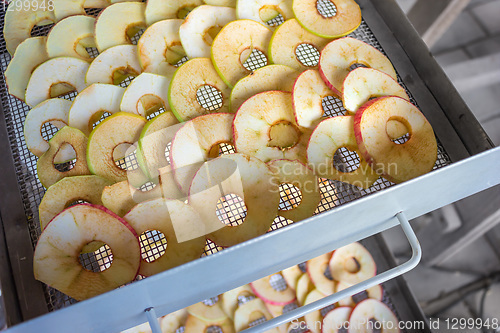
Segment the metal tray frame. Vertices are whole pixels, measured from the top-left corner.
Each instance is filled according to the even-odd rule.
[[[315,217],[191,263],[92,299],[49,314],[13,328],[14,331],[28,329],[43,330],[43,328],[54,330],[54,322],[58,323],[60,332],[76,326],[82,331],[123,329],[146,321],[145,309],[155,307],[157,314],[161,315],[287,267],[351,242],[364,238],[393,226],[395,214],[402,210],[412,218],[496,184],[500,181],[493,170],[499,162],[499,150],[495,150],[452,165],[419,178],[355,201]],[[358,0],[365,19],[428,119],[452,161],[458,161],[493,147],[487,136],[394,1],[382,0]],[[0,254],[2,292],[7,306],[7,317],[9,326],[47,313],[47,306],[41,284],[32,278],[32,247],[21,197],[19,192],[4,114],[0,112],[0,152],[4,157],[0,163],[3,175],[0,179],[0,211],[1,217]],[[321,238],[313,244],[295,250],[287,245],[304,238]],[[176,290],[204,283],[202,288],[172,297]],[[356,220],[344,229],[335,221],[350,220]],[[454,191],[445,190],[439,186],[451,187]],[[269,251],[277,254],[270,260]],[[211,277],[200,272],[212,272]],[[337,230],[333,236],[328,230]]]

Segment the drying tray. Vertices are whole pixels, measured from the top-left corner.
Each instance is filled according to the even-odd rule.
[[[7,307],[9,324],[22,322],[45,313],[65,307],[75,302],[61,293],[34,280],[32,269],[33,250],[39,236],[38,207],[44,191],[36,176],[36,157],[30,153],[24,142],[23,133],[24,119],[30,107],[7,94],[4,77],[0,77],[0,91],[3,111],[0,116],[1,152],[4,158],[0,162],[2,173],[0,184],[0,210],[5,237],[0,237],[0,246],[6,249],[0,257],[3,267],[11,267],[1,271],[2,290]],[[418,106],[426,116],[435,130],[439,143],[438,158],[435,169],[441,168],[451,163],[481,152],[493,146],[482,129],[429,53],[422,41],[408,23],[404,15],[393,1],[381,0],[358,0],[363,14],[363,24],[350,35],[366,42],[388,55],[397,71],[399,83],[406,88],[412,102]],[[275,259],[260,263],[257,254],[254,260],[255,270],[243,277],[243,273],[227,280],[227,284],[216,283],[209,278],[209,283],[214,283],[212,291],[205,289],[174,304],[162,302],[157,314],[162,315],[206,298],[214,294],[248,282],[331,250],[325,243],[318,242],[318,246],[306,246],[299,256],[289,257],[285,254],[279,262],[279,249],[273,249],[277,254]],[[323,199],[316,213],[325,220],[329,212],[335,212],[339,206],[349,207],[356,217],[353,204],[370,198],[374,193],[394,186],[382,178],[368,190],[362,190],[339,182],[327,181],[322,182]],[[137,304],[138,309],[134,316],[126,313],[127,319],[117,329],[125,328],[145,321],[143,303],[154,302],[150,299],[155,290],[151,288],[163,279],[168,283],[171,274],[182,274],[180,268],[132,284],[122,290],[133,287],[138,298],[140,292],[149,295]],[[257,243],[270,243],[286,237],[283,232],[289,227],[262,237],[222,252],[223,256],[213,256],[218,264],[211,269],[222,271],[221,263],[235,265],[242,247],[250,250]],[[339,246],[368,236],[395,224],[384,219],[384,224],[378,226],[367,224],[362,233],[348,234],[332,237],[331,245]],[[420,214],[432,207],[437,208],[445,204],[484,188],[483,182],[478,182],[475,190],[471,188],[467,193],[458,193],[420,209]],[[341,101],[330,97],[325,105],[328,117],[344,113]],[[0,40],[0,66],[3,74],[10,59],[2,36]],[[357,161],[347,153],[340,159],[346,168],[352,167]],[[294,194],[287,190],[288,197],[283,195],[281,205],[293,204]],[[279,218],[273,225],[273,231],[285,226],[290,222]],[[206,254],[212,254],[220,250],[213,243],[207,243]],[[47,34],[48,26],[34,30],[35,35]],[[196,271],[196,262],[182,267]],[[50,128],[45,126],[43,135],[52,135]],[[102,295],[108,299],[121,290]],[[4,11],[0,15],[0,24],[3,28]],[[92,306],[90,302],[81,302],[78,307],[87,305]],[[116,297],[110,301],[119,304],[120,297]],[[304,227],[303,223],[295,223],[294,227]],[[208,258],[196,261],[206,263]],[[312,223],[316,218],[304,222]],[[290,254],[299,252],[290,250]]]

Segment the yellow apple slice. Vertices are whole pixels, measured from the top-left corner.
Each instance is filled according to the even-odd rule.
[[[264,302],[260,298],[256,298],[243,304],[236,309],[234,317],[234,326],[237,333],[245,329],[249,328],[251,323],[263,317],[267,320],[272,319],[272,316],[267,309]],[[276,328],[268,331],[273,333],[278,332]]]
[[[243,103],[252,96],[265,91],[278,90],[292,92],[293,84],[299,74],[299,73],[290,67],[282,65],[268,65],[258,69],[251,74],[243,78],[236,83],[231,92],[230,101],[232,112],[236,112]]]
[[[229,22],[236,20],[235,8],[214,6],[206,5],[202,5],[192,10],[181,25],[179,29],[179,34],[182,44],[187,56],[190,58],[200,58],[202,57],[209,58],[213,39],[218,31]]]
[[[250,285],[246,284],[247,285],[241,286],[226,292],[221,295],[221,306],[225,313],[232,319],[234,318],[234,314],[239,305],[239,298],[242,297],[248,298],[251,297],[255,297]]]
[[[322,322],[322,316],[320,310],[314,310],[316,311],[309,312],[304,315],[304,318],[308,328],[311,333],[321,333],[321,327],[317,324]],[[326,296],[316,289],[314,289],[308,293],[304,301],[304,305],[312,303],[321,299]]]
[[[298,279],[296,291],[297,300],[299,305],[304,305],[307,295],[316,288],[310,279],[308,274],[306,273],[305,273]]]
[[[237,0],[204,0],[204,3],[208,5],[218,6],[222,6],[235,8]]]
[[[86,48],[95,47],[94,34],[95,17],[84,15],[77,15],[75,16],[71,16],[58,22],[50,31],[47,37],[47,52],[50,58],[65,56],[79,58],[86,61],[92,61],[92,58],[87,51]]]
[[[350,71],[351,65],[359,64],[382,71],[390,76],[395,80],[397,79],[395,70],[389,59],[382,53],[372,46],[359,40],[349,37],[344,37],[331,42],[322,50],[319,65],[319,70],[321,75],[325,82],[338,96],[342,96],[342,88],[343,82]]]
[[[39,217],[41,230],[44,230],[45,226],[59,213],[76,202],[83,201],[96,205],[102,205],[101,196],[104,187],[112,184],[112,182],[101,177],[92,175],[88,176],[79,176],[67,177],[62,179],[48,188],[39,206]]]
[[[206,224],[206,230],[217,230],[206,236],[220,246],[231,246],[264,234],[269,230],[276,215],[279,201],[279,192],[276,185],[271,182],[272,175],[267,166],[258,159],[242,154],[228,154],[206,162],[195,175],[189,191],[189,203],[200,212]],[[239,217],[244,217],[243,223],[236,226],[234,224],[226,225],[217,214],[217,206],[220,199],[230,194],[235,195],[242,199],[247,209],[246,214],[240,212]]]
[[[144,72],[152,73],[166,76],[170,78],[177,68],[176,64],[185,56],[185,52],[181,44],[181,40],[179,34],[179,28],[183,21],[179,19],[167,19],[169,20],[159,21],[148,27],[140,38],[137,44],[139,60]]]
[[[274,160],[268,163],[268,165],[275,175],[274,181],[279,184],[285,184],[294,186],[299,191],[290,193],[290,190],[286,189],[284,194],[288,203],[285,208],[279,210],[278,215],[292,221],[297,222],[312,216],[318,205],[321,200],[321,194],[319,188],[319,183],[318,179],[312,170],[302,163],[298,161],[282,160]]]
[[[144,258],[144,248],[140,248],[143,253],[143,259],[141,262],[139,273],[144,276],[150,276],[199,258],[204,251],[205,241],[205,237],[198,237],[179,243],[177,235],[179,233],[191,234],[191,228],[195,228],[198,224],[203,224],[199,215],[192,207],[180,201],[174,200],[165,200],[161,198],[138,204],[128,213],[123,217],[134,229],[139,236],[148,231],[157,231],[163,234],[166,240],[167,245],[164,253],[153,261],[146,261]]]
[[[15,7],[21,3],[15,2],[11,2],[9,7],[5,10],[5,19],[3,32],[7,50],[12,55],[14,54],[18,45],[31,36],[31,32],[35,25],[45,25],[54,23],[56,20],[53,12],[48,4],[43,0],[34,0],[29,3],[27,9],[23,3],[22,8]]]
[[[47,226],[38,241],[34,256],[34,275],[36,279],[41,281],[77,300],[84,300],[98,295],[119,287],[135,279],[140,263],[140,250],[138,237],[135,232],[126,222],[103,207],[86,204],[81,204],[70,207],[54,218]],[[79,260],[80,253],[88,244],[94,242],[103,242],[108,245],[112,253],[112,263],[104,270],[98,273],[90,271],[83,267]]]
[[[264,25],[251,20],[237,20],[228,24],[221,30],[212,43],[211,54],[212,61],[216,70],[227,85],[232,88],[237,81],[251,73],[244,65],[245,60],[241,61],[244,53],[248,56],[255,50],[262,52],[267,58],[267,52],[270,39],[272,35],[272,31]]]
[[[372,329],[368,328],[373,325],[369,323],[377,322],[381,327],[380,331],[384,333],[399,333],[400,322],[394,313],[382,302],[374,299],[367,299],[357,305],[352,312],[349,319],[349,332],[358,333],[366,332]]]
[[[60,57],[48,60],[40,65],[33,71],[26,90],[26,103],[32,107],[42,102],[58,95],[55,91],[55,86],[64,86],[62,92],[65,93],[76,90],[78,92],[82,91],[86,86],[85,81],[85,74],[90,66],[87,62],[77,58],[67,57]]]
[[[208,160],[211,157],[217,157],[219,144],[224,143],[232,144],[232,126],[234,115],[223,113],[200,116],[184,124],[182,128],[178,130],[173,139],[170,152],[170,161],[174,170],[174,176],[181,189],[184,193],[188,193],[191,181],[203,162]]]
[[[332,16],[330,10],[320,10],[318,1],[314,0],[293,0],[293,12],[298,22],[306,29],[312,33],[325,38],[338,38],[346,35],[357,29],[360,24],[362,19],[360,7],[354,0],[337,0],[334,2],[327,1],[334,5],[336,13]]]
[[[306,268],[309,276],[316,289],[320,292],[325,296],[331,295],[336,292],[336,282],[332,279],[325,276],[325,271],[330,269],[329,267],[329,263],[332,253],[330,252],[314,258],[307,261]]]
[[[120,105],[121,111],[138,114],[145,117],[157,111],[162,107],[165,111],[169,110],[168,95],[168,91],[170,84],[170,79],[164,76],[147,73],[142,73],[131,82],[124,93]]]
[[[370,298],[382,301],[383,295],[383,290],[380,284],[370,288],[360,293],[339,301],[339,305],[344,306],[355,307],[357,303],[359,303],[366,298]],[[351,286],[351,284],[343,282],[339,282],[338,285],[337,292],[345,289]],[[362,300],[361,297],[365,297]]]
[[[80,131],[71,127],[65,126],[54,135],[49,141],[49,149],[37,160],[37,172],[40,182],[46,189],[65,177],[90,174],[85,155],[88,140],[86,136]],[[57,170],[54,166],[56,156],[58,153],[65,145],[70,145],[73,149],[76,155],[76,161],[74,165],[70,170],[64,171]]]
[[[279,273],[277,274],[273,274],[249,283],[255,295],[262,299],[263,301],[272,305],[276,305],[280,306],[289,304],[294,302],[296,299],[294,290],[289,287],[285,281],[284,286],[278,285],[276,289],[270,279],[275,280],[274,277],[278,275],[278,279],[283,279]]]
[[[323,99],[328,96],[332,96],[336,94],[325,84],[317,70],[307,70],[300,75],[295,82],[292,93],[293,104],[297,123],[300,126],[314,129],[323,118],[325,111],[323,108]]]
[[[349,318],[352,312],[352,308],[347,306],[341,306],[328,312],[323,319],[322,326],[322,332],[327,333],[339,333],[342,329],[347,330],[347,326],[349,322]]]
[[[269,47],[269,53],[270,61],[276,64],[281,64],[289,66],[299,71],[303,71],[312,68],[316,68],[319,60],[319,53],[330,41],[330,40],[317,36],[307,31],[298,23],[296,19],[290,19],[285,22],[275,30],[271,39]]]
[[[23,101],[25,100],[25,96],[28,83],[33,72],[38,66],[50,58],[49,57],[46,51],[46,45],[47,37],[31,37],[20,43],[15,52],[13,57],[9,63],[5,72],[5,78],[9,93],[13,96]]]
[[[397,96],[409,101],[409,98],[404,89],[390,76],[378,70],[371,68],[357,68],[348,74],[343,83],[343,92],[342,99],[344,107],[349,112],[354,114],[361,106],[372,98],[387,96]]]
[[[357,111],[354,123],[354,130],[360,153],[377,173],[382,174],[384,178],[396,183],[400,183],[419,176],[431,171],[436,163],[437,155],[437,142],[432,127],[423,114],[414,105],[402,98],[389,96],[390,97],[381,97],[364,104],[362,108]],[[405,143],[399,144],[393,142],[387,129],[391,121],[397,121],[405,126],[409,134],[409,139]]]
[[[91,63],[86,74],[85,80],[88,85],[95,83],[118,84],[120,83],[129,76],[136,76],[140,74],[142,70],[138,60],[137,51],[137,47],[134,45],[119,45],[110,48],[100,54]]]
[[[147,4],[140,2],[124,2],[122,3],[115,3],[105,8],[98,16],[95,25],[95,40],[97,48],[100,52],[117,45],[132,44],[131,38],[141,29],[146,28],[144,12]]]
[[[230,88],[224,83],[215,70],[209,58],[196,58],[190,60],[184,64],[175,72],[170,85],[168,97],[170,108],[179,121],[186,121],[199,116],[215,112],[220,113],[229,112],[229,104]],[[210,94],[205,88],[216,89],[220,95],[217,101],[212,101],[216,95],[206,97],[202,94]],[[214,105],[205,105],[210,103],[202,102],[202,99],[211,101]]]
[[[281,274],[287,283],[289,287],[295,290],[297,289],[297,283],[299,279],[302,275],[303,273],[298,266],[299,265],[295,265],[286,269],[282,270]]]
[[[198,6],[203,5],[203,0],[179,0],[175,1],[155,0],[149,0],[146,7],[145,14],[146,22],[148,26],[150,26],[159,21],[170,19],[184,19],[189,12]]]
[[[332,256],[329,263],[332,276],[335,280],[353,285],[366,280],[376,275],[376,265],[374,260],[369,251],[362,245],[356,242],[340,248],[335,251]]]
[[[232,321],[228,317],[221,321],[205,321],[200,319],[195,316],[189,315],[187,318],[184,330],[185,333],[211,332],[209,331],[213,330],[216,332],[225,333],[235,333]]]
[[[114,153],[118,146],[125,144],[132,144],[138,141],[143,127],[146,123],[146,119],[137,115],[124,112],[118,112],[107,118],[94,128],[89,137],[87,152],[87,157],[89,168],[92,173],[117,182],[122,181],[127,179],[127,170],[120,168],[115,164]]]
[[[275,16],[281,14],[284,20],[292,19],[294,16],[292,9],[292,0],[237,0],[236,7],[236,14],[239,19],[251,19],[264,25]],[[274,13],[270,17],[265,13],[270,12]]]
[[[323,120],[315,129],[311,136],[307,150],[307,158],[309,164],[319,177],[342,181],[362,188],[368,188],[373,185],[380,175],[372,169],[366,160],[365,160],[357,143],[354,130],[354,116],[338,116]],[[359,157],[359,165],[352,161],[346,161],[349,165],[346,170],[334,162],[334,154],[341,148],[345,148],[354,153]]]
[[[121,87],[108,84],[95,83],[91,85],[78,94],[71,107],[68,118],[70,126],[78,129],[88,136],[92,132],[94,123],[101,117],[104,112],[112,114],[120,112],[120,102],[125,91],[125,89]]]
[[[306,157],[306,149],[310,134],[310,130],[298,127],[295,120],[290,93],[279,91],[269,91],[255,95],[242,104],[235,117],[233,125],[233,134],[237,151],[243,153],[254,156],[265,162],[277,159],[281,159],[298,160],[305,163]]]

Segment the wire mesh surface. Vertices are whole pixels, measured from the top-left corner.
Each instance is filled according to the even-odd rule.
[[[38,207],[46,189],[38,182],[36,166],[37,158],[28,150],[24,141],[23,130],[24,120],[30,108],[24,103],[8,94],[4,76],[0,76],[0,95],[6,120],[9,139],[17,175],[18,186],[21,193],[29,231],[34,247],[41,232],[38,217]],[[316,210],[315,215],[361,197],[394,185],[382,177],[368,189],[363,189],[340,182],[326,179],[320,179],[320,187],[322,199]],[[107,266],[112,259],[108,248],[103,246],[95,252],[84,254],[81,259],[87,269],[94,270],[101,270]],[[50,287],[44,286],[49,311],[73,304],[74,300]],[[150,233],[141,238],[142,248],[150,248],[152,258],[159,255],[166,245],[166,240],[157,234]],[[280,209],[288,209],[299,204],[302,194],[294,187],[284,185],[282,189]],[[329,96],[322,100],[326,118],[347,113],[341,101],[333,96]],[[364,21],[359,28],[350,35],[371,45],[384,52],[377,40]],[[316,66],[319,58],[317,52],[306,45],[297,50],[297,55],[302,63],[311,66]],[[259,50],[254,50],[245,62],[245,67],[251,71],[255,70],[267,64],[267,58]],[[355,168],[358,159],[345,149],[337,154],[335,163],[346,170]],[[207,109],[214,109],[222,103],[220,95],[210,87],[203,96],[203,100],[208,104]],[[0,67],[4,73],[11,58],[6,50],[5,41],[2,34],[0,38]],[[434,169],[450,164],[450,160],[439,144],[438,149],[438,158]],[[273,223],[271,230],[275,230],[295,222],[278,216]],[[220,251],[223,248],[208,240],[205,249],[204,256]],[[47,25],[33,28],[32,35],[37,36],[46,35],[53,25]],[[53,126],[43,126],[42,131],[43,138],[49,139],[58,129]],[[228,215],[227,205],[238,203],[234,197],[222,203],[224,214]],[[231,223],[236,221],[246,214],[241,206],[235,208],[238,213]],[[230,145],[221,145],[220,153],[229,153],[233,151]],[[119,85],[126,88],[133,78],[129,77]],[[334,9],[320,7],[329,15],[335,15]],[[98,54],[96,49],[88,49],[91,56],[95,58]],[[0,13],[0,26],[3,27],[5,11]],[[71,100],[75,98],[75,92],[62,97]],[[95,16],[100,10],[92,10],[87,13]],[[177,65],[180,66],[188,60],[185,56]],[[408,90],[407,91],[412,103],[417,104]],[[136,42],[141,33],[140,31],[132,40]],[[406,88],[404,84],[398,75],[398,82]],[[277,24],[282,23],[277,16]],[[122,161],[126,164],[133,161]],[[165,152],[168,157],[169,148]],[[108,116],[104,115],[101,121]],[[229,211],[234,212],[231,207]]]

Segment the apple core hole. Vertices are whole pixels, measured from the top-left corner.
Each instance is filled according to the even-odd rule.
[[[147,230],[141,234],[139,238],[140,242],[142,259],[149,263],[153,262],[165,254],[167,247],[167,240],[163,233],[157,230]]]
[[[136,169],[139,167],[137,161],[136,150],[131,151],[132,144],[126,143],[121,143],[114,148],[113,153],[113,158],[115,165],[119,168],[123,170],[131,171]]]
[[[267,65],[268,61],[265,53],[257,49],[252,49],[248,48],[243,50],[240,56],[240,62],[247,71],[252,72],[258,69]]]
[[[69,202],[65,205],[65,209],[79,204],[89,203],[91,203],[83,199],[76,199],[74,200]]]
[[[148,94],[141,96],[137,102],[136,107],[137,112],[141,115],[146,115],[146,117],[150,115],[155,113],[161,109],[165,110],[164,109],[163,101],[157,96],[151,94]]]
[[[78,93],[75,87],[69,84],[70,83],[61,82],[59,83],[53,84],[50,88],[50,97],[53,98],[62,98],[70,100],[74,99]]]
[[[234,147],[231,143],[223,142],[222,143],[218,143],[212,146],[209,151],[208,154],[209,158],[216,158],[222,155],[235,153],[236,151]]]
[[[264,315],[261,311],[253,311],[249,316],[249,322],[248,327],[251,327],[256,326],[267,321],[267,320]]]
[[[313,45],[308,43],[302,43],[297,46],[295,50],[295,55],[298,61],[303,65],[307,67],[314,67],[318,65],[320,57],[320,53],[317,48]]]
[[[238,295],[237,299],[238,303],[238,307],[239,306],[248,302],[256,298],[257,297],[253,295],[248,292],[245,291],[241,293],[243,294]]]
[[[93,129],[99,124],[111,115],[111,113],[107,112],[100,112],[95,115],[96,120],[94,120],[94,117],[91,118],[90,123],[92,123],[92,129]]]
[[[43,123],[40,129],[40,134],[41,132],[42,137],[45,141],[49,141],[57,132],[59,129],[66,125],[66,124],[61,121],[45,121],[47,122]]]
[[[274,290],[280,292],[285,290],[289,287],[288,286],[285,280],[281,274],[275,274],[269,277],[269,283]]]
[[[93,59],[97,57],[99,54],[99,52],[97,48],[95,47],[86,47],[85,50],[89,57]],[[82,55],[85,56],[87,55]]]
[[[349,67],[349,71],[351,71],[357,68],[367,68],[369,67],[364,64],[360,63],[354,63]]]
[[[126,32],[130,39],[130,41],[133,45],[137,45],[138,41],[143,34],[146,29],[147,28],[143,25],[138,25],[130,27],[129,27]]]
[[[404,122],[396,119],[390,119],[386,124],[386,132],[391,141],[397,144],[403,144],[407,142],[410,138],[410,135],[408,127]]]
[[[104,271],[110,267],[113,261],[113,255],[110,247],[106,244],[100,241],[93,241],[88,243],[83,247],[79,256],[79,261],[83,268],[88,271],[96,273]]]
[[[369,324],[367,324],[371,329],[371,333],[382,333],[384,328],[385,324],[372,317],[368,319]]]
[[[326,278],[333,281],[333,279],[330,268],[329,263],[325,263],[324,266],[325,266],[323,274]]]
[[[279,188],[280,194],[279,210],[284,211],[290,210],[295,208],[299,206],[302,200],[302,194],[299,188],[290,183],[282,183]]]
[[[127,88],[130,83],[132,82],[135,77],[139,75],[136,71],[131,68],[127,68],[125,69],[118,69],[113,72],[112,76],[112,80],[114,85],[119,85],[120,87]]]
[[[185,19],[190,12],[196,7],[194,6],[184,6],[180,8],[179,8],[176,14],[177,18],[180,19]]]
[[[165,58],[168,63],[175,66],[180,61],[184,58],[186,57],[185,51],[179,41],[166,47],[164,55]]]
[[[139,187],[139,190],[142,192],[147,192],[152,190],[158,185],[150,181],[148,181]]]
[[[170,158],[172,142],[169,142],[165,148],[165,158],[170,166],[171,162]]]
[[[214,296],[216,297],[209,298],[202,301],[203,304],[210,307],[215,305],[219,300],[218,296]]]
[[[351,258],[346,259],[344,263],[344,269],[348,272],[352,274],[356,274],[357,273],[361,270],[361,266],[358,260],[354,257],[349,257]]]
[[[214,325],[210,325],[212,326],[207,327],[204,332],[207,333],[223,333],[223,329],[222,331],[221,327]]]
[[[357,304],[364,300],[369,298],[369,295],[367,291],[365,290],[358,293],[356,294],[351,297],[353,302],[356,304]]]
[[[44,20],[36,23],[31,30],[30,35],[32,37],[43,36],[47,36],[48,32],[51,30],[54,25],[54,23],[48,20]],[[11,5],[12,7],[16,6],[22,2],[15,2],[13,0]],[[21,8],[10,8],[7,10],[27,10],[29,9],[25,9]],[[11,3],[11,1],[7,2],[6,3],[6,4]]]
[[[354,171],[358,169],[360,165],[360,158],[357,152],[351,150],[346,147],[340,147],[335,153],[333,159],[333,164],[336,169],[340,172],[345,173],[349,173]]]
[[[322,17],[326,18],[330,18],[336,16],[337,12],[337,8],[333,1],[327,0],[318,0],[316,3],[316,8],[318,12]]]
[[[68,143],[63,143],[54,157],[53,162],[54,167],[57,171],[62,172],[66,172],[72,170],[76,164],[76,153],[73,146]]]
[[[243,223],[247,215],[247,208],[243,199],[235,194],[227,194],[219,199],[216,206],[216,214],[220,221],[227,226],[232,227],[240,225]]]
[[[269,135],[269,140],[267,145],[270,147],[274,147],[282,149],[288,149],[294,147],[300,139],[301,132],[300,131],[295,124],[293,124],[288,121],[281,121],[276,122],[270,127],[268,137]]]
[[[223,105],[223,96],[221,91],[214,87],[210,85],[203,85],[197,90],[196,97],[199,104],[202,108],[208,111],[215,111],[220,109]]]
[[[266,23],[266,25],[273,27],[275,27],[281,24],[285,21],[283,16],[280,10],[275,6],[269,5],[265,5],[259,9],[259,16],[262,21]]]
[[[300,263],[297,265],[299,269],[300,269],[302,273],[306,273],[307,271],[307,263],[305,262],[301,263]]]
[[[203,37],[204,42],[209,46],[211,46],[213,42],[213,41],[222,28],[222,26],[220,26],[216,25],[211,27],[204,32]]]
[[[175,333],[184,333],[185,331],[185,326],[181,326],[175,330]]]
[[[323,97],[322,101],[323,117],[328,117],[341,116],[345,115],[347,111],[345,109],[343,106],[342,101],[334,96],[330,95]]]

